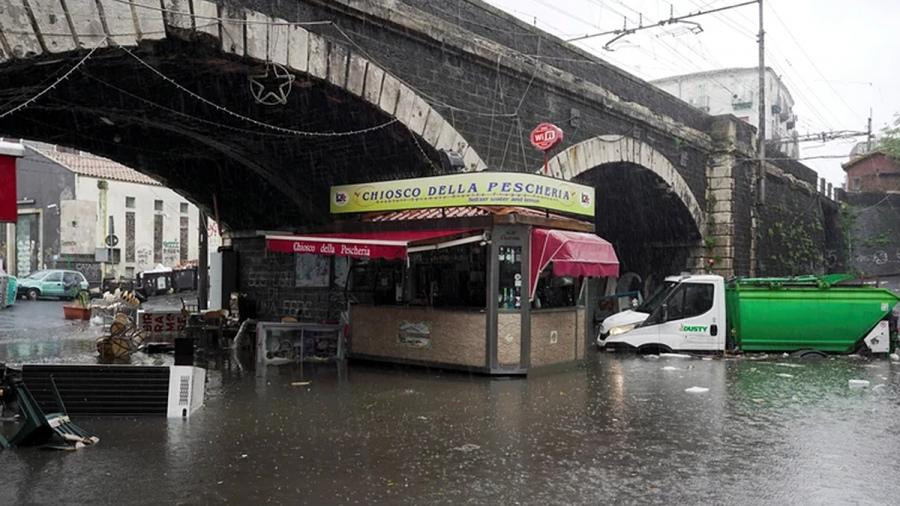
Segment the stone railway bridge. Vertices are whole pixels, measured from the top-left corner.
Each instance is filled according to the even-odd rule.
[[[221,219],[230,230],[310,228],[328,220],[328,187],[334,184],[430,175],[456,170],[538,171],[543,158],[527,144],[527,134],[539,121],[552,121],[565,129],[566,137],[548,164],[552,175],[593,185],[597,190],[597,233],[615,243],[625,269],[655,276],[701,266],[726,274],[811,272],[835,268],[834,254],[826,261],[824,247],[840,248],[836,206],[816,192],[816,174],[799,163],[779,161],[766,167],[765,192],[754,207],[754,131],[732,116],[712,117],[611,65],[478,0],[219,0],[2,0],[0,10],[0,134],[54,142],[107,156],[156,177]],[[266,106],[255,99],[249,83],[255,75],[266,91],[287,92],[286,103]],[[442,163],[444,151],[460,155],[464,166]],[[269,61],[289,70],[289,77],[279,75]]]

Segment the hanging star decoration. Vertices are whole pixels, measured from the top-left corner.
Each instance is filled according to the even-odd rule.
[[[249,78],[250,91],[252,95],[257,103],[265,105],[286,105],[288,97],[291,91],[295,76],[283,66],[276,63],[268,62],[264,74],[252,75]]]

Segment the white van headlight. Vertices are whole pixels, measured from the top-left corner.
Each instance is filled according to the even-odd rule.
[[[638,325],[636,324],[629,324],[627,325],[618,326],[610,329],[609,336],[614,336],[619,335],[632,330]]]

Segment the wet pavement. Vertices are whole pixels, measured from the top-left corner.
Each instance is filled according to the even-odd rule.
[[[422,369],[365,364],[270,367],[263,375],[230,368],[210,372],[205,406],[188,420],[77,418],[77,423],[101,436],[100,444],[72,454],[23,449],[0,452],[0,504],[89,503],[167,504],[248,503],[303,504],[597,504],[601,503],[734,504],[893,504],[900,495],[900,364],[883,359],[840,357],[817,361],[794,361],[777,356],[736,359],[656,358],[601,353],[592,355],[583,367],[521,379],[499,379]],[[10,332],[7,315],[0,311],[0,356],[45,360],[57,352],[93,362],[91,332],[45,322]],[[14,311],[37,323],[40,310],[28,306],[55,302],[17,304]],[[869,388],[850,389],[849,379],[868,379]],[[703,393],[687,393],[692,386],[710,389]]]

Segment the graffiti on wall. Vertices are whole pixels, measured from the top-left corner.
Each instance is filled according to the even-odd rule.
[[[178,240],[162,241],[162,252],[163,262],[165,265],[174,266],[179,262],[180,248],[180,243]]]
[[[136,249],[136,262],[139,269],[143,269],[148,268],[152,266],[153,254],[152,247],[146,244],[140,244]]]

